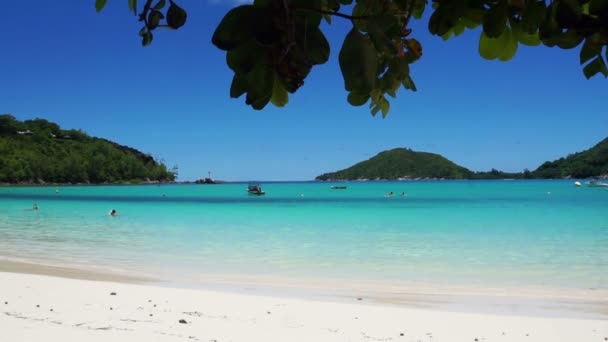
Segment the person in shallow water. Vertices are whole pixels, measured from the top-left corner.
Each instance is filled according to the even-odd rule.
[[[394,195],[394,194],[392,191],[387,193],[383,196],[387,197],[390,197]]]
[[[109,212],[109,216],[117,216],[118,214],[116,210],[114,209],[113,209]]]
[[[38,210],[39,209],[37,203],[34,203],[33,208],[32,206],[32,210]]]

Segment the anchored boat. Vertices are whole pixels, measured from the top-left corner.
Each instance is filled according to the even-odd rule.
[[[258,183],[249,183],[247,190],[247,192],[251,195],[264,195],[265,193],[265,191],[263,191],[261,185]]]

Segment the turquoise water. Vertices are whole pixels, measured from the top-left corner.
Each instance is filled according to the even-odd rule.
[[[246,184],[190,185],[16,187],[0,187],[0,257],[114,270],[187,282],[206,276],[266,276],[296,279],[372,280],[389,284],[405,282],[473,286],[608,289],[608,190],[597,188],[575,188],[572,181],[431,181],[425,182],[349,182],[347,190],[330,190],[331,183],[266,183],[264,197],[247,196]],[[116,209],[120,216],[108,217],[110,209]],[[392,190],[397,196],[386,198],[382,195]],[[37,211],[30,210],[34,202],[41,208]]]

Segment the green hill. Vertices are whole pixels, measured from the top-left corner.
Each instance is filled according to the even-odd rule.
[[[315,179],[320,180],[346,180],[369,179],[430,178],[460,179],[469,178],[474,174],[469,170],[456,164],[437,154],[424,152],[418,152],[403,148],[396,148],[394,149],[382,152],[368,160],[356,164],[346,169],[331,173],[322,174]]]
[[[171,181],[175,179],[175,174],[167,169],[165,165],[156,161],[150,156],[130,147],[124,146],[104,139],[92,137],[79,130],[63,130],[56,124],[43,119],[27,120],[23,122],[17,120],[11,114],[0,115],[0,183],[113,183],[155,181]]]
[[[543,163],[539,168],[532,172],[533,178],[563,178],[567,177],[578,178],[584,178],[595,177],[604,175],[608,175],[608,137],[593,147],[587,150],[569,155],[569,156],[550,162]]]
[[[516,173],[503,172],[495,169],[487,172],[473,172],[452,162],[437,154],[422,152],[416,152],[409,149],[398,148],[382,152],[370,159],[356,164],[346,169],[318,176],[316,180],[333,180],[384,179],[393,180],[397,179],[434,178],[457,179],[548,179],[571,178],[586,178],[603,176],[608,177],[608,137],[595,146],[587,150],[573,154],[555,161],[543,163],[539,168],[532,172],[527,170]]]

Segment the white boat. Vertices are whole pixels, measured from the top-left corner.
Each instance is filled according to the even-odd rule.
[[[590,181],[587,184],[588,187],[608,187],[608,183],[603,182],[594,180]]]

